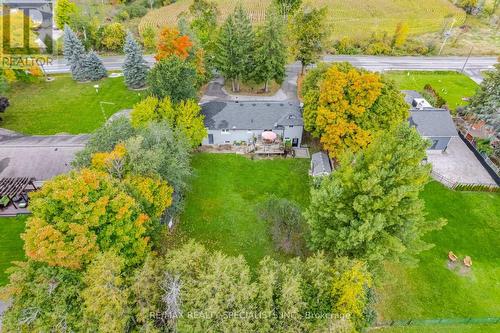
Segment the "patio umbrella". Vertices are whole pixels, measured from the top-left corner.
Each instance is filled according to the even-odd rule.
[[[272,141],[276,140],[277,136],[277,134],[271,131],[264,131],[261,136],[262,136],[263,139],[267,141]]]

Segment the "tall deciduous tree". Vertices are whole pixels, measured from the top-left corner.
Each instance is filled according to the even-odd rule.
[[[319,137],[325,149],[329,151],[330,156],[334,158],[339,156],[346,150],[356,151],[367,146],[376,132],[389,129],[406,120],[408,115],[408,108],[401,94],[391,82],[385,81],[377,74],[356,69],[348,64],[344,63],[328,67],[324,65],[310,71],[306,77],[303,88],[304,104],[304,119],[306,129],[312,132],[314,136]]]
[[[284,16],[286,18],[293,14],[298,9],[299,9],[302,3],[302,0],[273,0],[273,4],[280,14]]]
[[[205,119],[201,112],[201,107],[193,100],[182,101],[174,105],[168,96],[160,100],[151,96],[137,104],[132,112],[132,124],[137,127],[145,127],[150,121],[159,122],[164,121],[168,122],[171,127],[180,130],[187,137],[193,148],[198,146],[207,135],[203,120]]]
[[[72,16],[77,13],[77,8],[76,4],[68,0],[57,0],[56,3],[55,14],[55,18],[56,26],[59,28],[63,28],[65,25],[70,23],[71,19]]]
[[[235,10],[226,20],[222,26],[219,33],[219,37],[216,44],[215,65],[218,70],[223,74],[225,78],[232,81],[232,90],[238,92],[240,80],[249,78],[251,73],[252,53],[254,38],[249,16],[240,4]]]
[[[253,77],[256,82],[263,83],[265,84],[265,92],[268,92],[269,81],[273,80],[281,84],[285,76],[286,54],[286,47],[284,43],[283,21],[272,11],[267,14],[265,25],[258,30],[256,36],[256,47],[253,62],[254,68]]]
[[[405,43],[407,39],[409,32],[409,27],[407,23],[405,22],[401,22],[397,24],[394,37],[393,44],[394,47],[402,47]]]
[[[27,256],[33,260],[46,262],[50,265],[78,269],[82,268],[92,260],[99,251],[112,250],[127,258],[127,265],[133,265],[141,262],[150,246],[146,234],[150,218],[142,212],[137,201],[123,190],[119,183],[108,175],[102,172],[85,169],[77,172],[59,176],[44,184],[43,188],[34,194],[31,200],[31,210],[33,214],[27,223],[26,231],[22,236],[25,242],[24,248]]]
[[[355,154],[347,153],[341,158],[340,166],[332,176],[323,180],[319,188],[312,190],[311,204],[306,213],[311,232],[310,244],[313,249],[324,249],[336,256],[346,256],[365,260],[371,263],[379,263],[383,260],[404,258],[411,259],[414,254],[431,247],[420,238],[427,232],[440,227],[443,222],[427,221],[425,217],[423,200],[419,198],[419,194],[429,179],[430,166],[422,164],[428,143],[420,137],[416,130],[405,124],[399,126],[396,130],[384,132],[367,148]]]
[[[291,20],[290,23],[290,29],[291,49],[296,60],[301,62],[302,66],[302,73],[304,73],[305,67],[317,61],[324,49],[325,40],[327,36],[327,32],[325,24],[326,12],[327,14],[326,8],[313,8],[306,6],[298,10]]]
[[[209,51],[213,51],[213,44],[215,40],[217,25],[217,18],[219,14],[219,11],[215,2],[203,0],[194,0],[189,8],[189,12],[193,19],[191,22],[191,27],[199,40],[203,48]]]
[[[188,35],[181,35],[178,29],[166,27],[161,32],[158,38],[157,52],[154,58],[158,61],[168,58],[174,55],[184,60],[189,56],[189,50],[193,47],[193,43]]]
[[[127,35],[124,47],[125,59],[123,67],[124,76],[126,85],[130,88],[135,89],[141,88],[145,86],[147,77],[148,68],[145,61],[143,57],[142,50],[140,46],[134,38],[130,32]]]
[[[158,98],[162,99],[168,96],[175,104],[183,100],[195,99],[197,94],[196,87],[197,77],[196,70],[193,65],[180,59],[176,56],[169,56],[171,57],[159,61],[150,71],[148,77],[148,81],[151,93]]]
[[[123,271],[125,267],[125,260],[112,252],[105,252],[99,254],[88,267],[83,277],[83,281],[86,285],[81,294],[83,302],[83,325],[86,331],[104,332],[109,333],[126,331],[127,326],[130,319],[130,313],[128,302],[129,292],[125,284],[126,282],[123,276]]]

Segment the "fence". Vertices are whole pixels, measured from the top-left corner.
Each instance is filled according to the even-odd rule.
[[[451,318],[429,319],[419,319],[397,320],[386,321],[375,323],[373,327],[380,327],[403,326],[421,326],[444,325],[450,325],[473,324],[495,324],[500,323],[500,317],[486,317],[484,318]]]
[[[494,180],[497,184],[498,185],[500,185],[500,171],[498,167],[484,154],[478,151],[474,144],[468,140],[466,138],[464,134],[459,130],[458,133],[460,137],[462,140],[474,154],[479,161]]]
[[[451,189],[459,191],[471,191],[494,192],[500,192],[500,187],[494,184],[480,183],[462,183],[453,181],[432,170],[431,175],[434,179]]]

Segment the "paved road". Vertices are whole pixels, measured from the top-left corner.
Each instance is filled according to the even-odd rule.
[[[451,56],[449,57],[434,57],[412,56],[395,57],[385,56],[333,56],[329,55],[324,57],[323,61],[332,62],[338,62],[347,61],[356,66],[376,71],[397,70],[462,70],[465,64],[465,73],[478,83],[483,80],[479,72],[491,69],[497,61],[496,57],[470,57],[466,64],[466,57]],[[104,66],[109,70],[120,70],[123,64],[124,56],[103,57]],[[63,59],[56,59],[53,64],[45,68],[48,73],[65,73],[69,72],[69,68]],[[297,74],[300,70],[300,63],[295,63],[288,66],[289,70]],[[145,59],[151,66],[154,62],[153,56],[146,56]]]

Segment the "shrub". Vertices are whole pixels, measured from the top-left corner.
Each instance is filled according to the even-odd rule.
[[[445,108],[447,107],[447,103],[445,99],[429,84],[426,84],[424,87],[424,91],[434,96],[435,98],[435,102],[434,106],[438,108]]]
[[[115,22],[117,23],[112,23],[104,27],[102,34],[103,34],[101,44],[107,49],[111,51],[116,51],[120,50],[123,46],[125,39],[126,33],[124,28],[122,24]]]
[[[273,240],[277,249],[281,250],[289,254],[300,255],[303,251],[303,245],[302,230],[305,223],[299,206],[293,202],[286,199],[277,198],[276,196],[272,196],[261,204],[258,209],[260,218],[264,220],[270,224]]]
[[[137,3],[132,3],[126,7],[126,11],[127,11],[130,18],[135,18],[142,17],[146,14],[148,10],[144,5]]]
[[[6,112],[5,111],[10,104],[8,98],[6,97],[1,96],[0,99],[0,113]],[[0,122],[2,120],[1,116],[0,118]]]
[[[493,152],[493,148],[491,145],[491,141],[488,139],[482,139],[478,138],[477,140],[476,138],[476,147],[478,151],[487,155],[491,155]]]

